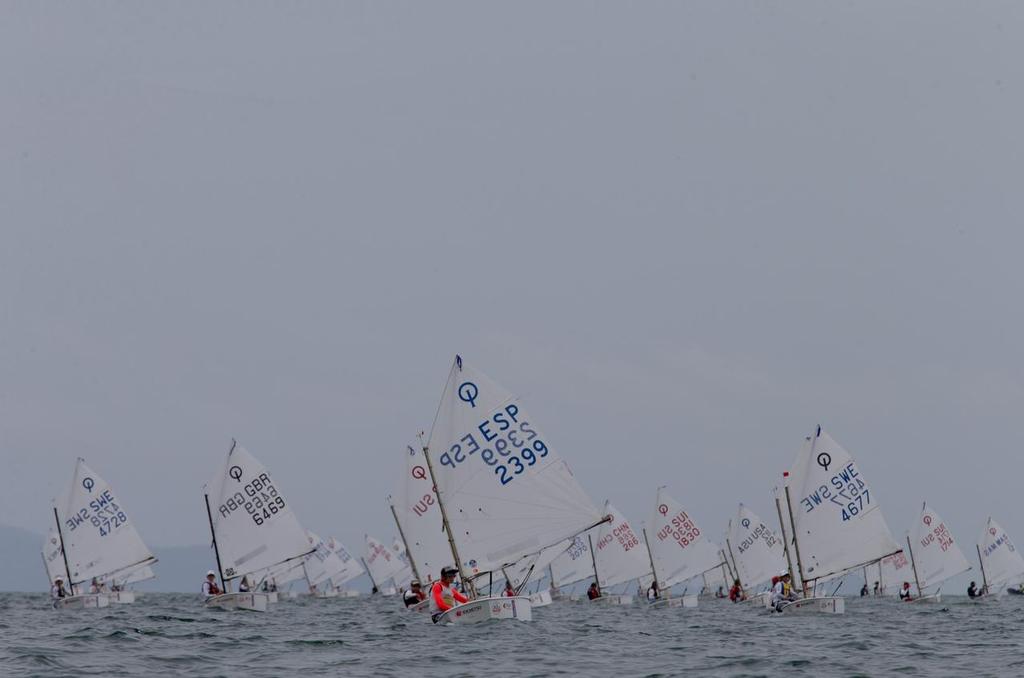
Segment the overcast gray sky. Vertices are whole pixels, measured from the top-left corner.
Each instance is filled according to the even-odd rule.
[[[0,16],[0,522],[43,531],[80,455],[112,483],[153,545],[208,541],[201,489],[235,436],[271,469],[306,525],[360,548],[364,530],[386,539],[395,532],[384,499],[397,483],[404,445],[429,424],[456,351],[519,395],[598,503],[607,497],[638,523],[650,511],[656,485],[665,484],[717,536],[740,500],[770,516],[771,487],[819,422],[856,457],[900,536],[926,498],[970,544],[990,513],[1024,542],[1019,493],[1024,447],[1023,315],[1024,5],[1014,2],[407,2],[225,2],[2,2]]]

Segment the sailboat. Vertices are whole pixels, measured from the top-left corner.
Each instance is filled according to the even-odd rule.
[[[528,597],[477,597],[473,579],[485,573],[492,573],[594,527],[605,520],[573,476],[569,468],[516,397],[456,355],[423,456],[434,484],[442,520],[459,576],[471,600],[436,616],[436,623],[474,623],[491,619],[532,620],[532,605]]]
[[[127,575],[140,568],[154,564],[156,559],[143,542],[130,519],[126,508],[115,495],[109,484],[85,464],[80,457],[76,463],[71,487],[63,502],[54,507],[57,537],[61,550],[71,597],[55,600],[55,607],[104,607],[112,602],[110,593],[83,594],[82,590],[94,579],[100,581]],[[133,602],[134,595],[115,595],[117,602]]]
[[[904,550],[898,552],[881,559],[877,562],[880,594],[884,596],[897,597],[904,583],[912,580],[912,570],[911,563]]]
[[[657,605],[678,606],[668,594],[672,587],[705,574],[722,566],[723,560],[719,547],[707,538],[706,532],[697,523],[693,516],[662,486],[657,489],[653,510],[648,523],[649,529],[646,534],[650,558],[660,592],[665,594],[665,598],[660,598]],[[681,605],[685,607],[697,607],[698,596],[685,596],[685,590]]]
[[[441,568],[451,563],[452,554],[450,546],[443,530],[443,521],[422,448],[408,446],[404,455],[404,470],[402,482],[397,493],[397,499],[392,498],[389,502],[399,533],[403,541],[414,575],[425,588],[438,579]]]
[[[311,596],[318,598],[330,598],[337,597],[338,593],[331,581],[332,575],[340,571],[344,566],[340,559],[322,538],[315,533],[307,530],[307,540],[314,550],[302,560],[303,571]]]
[[[1024,576],[1024,560],[1003,528],[990,517],[976,545],[984,584],[983,590],[989,594],[1000,594],[1006,586],[1007,590],[1015,589],[1019,592]],[[1010,583],[1013,587],[1007,587]]]
[[[817,432],[806,440],[792,467],[792,472],[783,473],[788,522],[791,532],[803,598],[779,605],[782,612],[819,612],[841,614],[845,612],[845,602],[842,597],[814,595],[813,590],[816,583],[877,561],[901,550],[892,535],[880,509],[877,496],[850,454],[818,426]],[[782,521],[784,538],[786,521]]]
[[[729,522],[726,540],[726,555],[731,559],[734,578],[739,580],[741,589],[747,601],[756,607],[768,606],[771,596],[770,591],[755,592],[756,587],[767,583],[782,570],[786,569],[785,554],[782,541],[760,516],[741,503],[736,518]]]
[[[651,573],[650,563],[641,536],[636,533],[623,514],[607,500],[604,506],[604,514],[612,518],[597,529],[596,538],[591,538],[590,543],[595,577],[601,596],[590,601],[596,604],[610,604],[617,605],[632,604],[634,600],[632,594],[611,594],[606,592],[614,587],[628,582],[637,581]]]
[[[565,587],[571,586],[583,580],[592,578],[594,574],[590,545],[591,540],[581,535],[576,535],[569,543],[567,548],[549,564],[549,576],[552,590],[560,593],[555,598],[561,597],[565,595],[561,590]]]
[[[330,576],[332,585],[340,597],[358,597],[359,591],[346,589],[345,584],[363,575],[365,571],[358,559],[352,556],[344,545],[336,537],[332,537],[327,540],[327,546],[337,557],[341,564],[341,568]]]
[[[293,560],[301,559],[316,548],[309,543],[306,532],[296,518],[280,487],[262,464],[233,440],[223,466],[204,489],[204,497],[223,594],[209,597],[204,603],[209,607],[266,611],[269,603],[269,595],[254,590],[247,592],[230,592],[231,582],[248,574],[261,573]],[[255,590],[261,584],[258,580],[252,583]]]
[[[940,590],[941,584],[951,578],[971,569],[969,562],[954,540],[951,532],[937,512],[929,508],[925,502],[914,528],[907,536],[907,547],[918,595],[911,602],[926,603],[936,603],[941,601]],[[934,592],[929,592],[934,587]]]
[[[364,564],[376,590],[384,596],[392,596],[397,593],[396,589],[404,580],[407,584],[408,576],[411,572],[404,562],[391,549],[370,535],[365,535],[366,556],[364,558]]]

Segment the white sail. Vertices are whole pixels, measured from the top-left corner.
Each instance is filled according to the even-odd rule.
[[[539,580],[547,574],[547,568],[552,562],[563,554],[572,542],[572,540],[566,540],[523,559],[514,564],[503,569],[503,576],[511,582],[514,588],[518,588],[530,580]]]
[[[462,570],[468,575],[497,570],[594,526],[602,517],[554,448],[517,398],[457,357],[449,374],[428,444],[435,479],[461,559]]]
[[[298,559],[289,561],[269,569],[262,579],[279,587],[302,578],[305,576],[305,564],[304,559]]]
[[[409,584],[414,577],[407,551],[399,538],[395,537],[392,543],[391,550],[393,555],[398,558],[402,565],[401,570],[391,578],[397,586],[403,587]]]
[[[76,464],[71,488],[58,508],[64,545],[70,567],[72,583],[76,585],[90,581],[94,577],[102,578],[125,569],[152,563],[156,560],[137,532],[123,503],[115,496],[111,487],[79,458]]]
[[[914,581],[911,563],[904,551],[899,551],[880,560],[877,566],[880,573],[880,586],[882,594],[891,595],[897,595],[905,582],[913,585]]]
[[[443,522],[422,449],[409,445],[405,454],[405,470],[403,483],[394,506],[405,537],[409,545],[410,556],[425,584],[438,578],[442,567],[454,564],[451,549],[443,528]]]
[[[593,539],[593,546],[595,551],[599,584],[601,588],[610,587],[642,577],[651,571],[650,563],[641,532],[632,528],[628,521],[610,502],[605,502],[604,513],[611,516],[612,520],[601,525]]]
[[[971,569],[971,565],[953,538],[951,532],[942,519],[935,511],[924,504],[919,518],[910,534],[912,553],[918,581],[922,591],[933,587],[937,587],[950,578]]]
[[[67,576],[59,536],[55,527],[51,527],[43,544],[42,551],[42,555],[48,579],[52,584],[58,576],[65,580],[67,585]]]
[[[727,545],[742,585],[746,589],[750,590],[776,576],[787,567],[782,540],[759,516],[740,503],[736,520],[730,521]]]
[[[378,540],[366,534],[365,539],[366,555],[364,559],[371,576],[377,587],[383,588],[388,580],[392,579],[403,570],[404,564],[390,549]]]
[[[353,557],[344,545],[336,537],[332,537],[327,540],[328,547],[336,555],[341,563],[341,569],[331,575],[331,580],[335,587],[340,587],[349,582],[364,574],[365,570],[357,559]]]
[[[585,535],[576,535],[569,543],[566,549],[551,562],[551,570],[556,587],[567,586],[582,580],[594,577],[593,561],[590,553],[589,541]]]
[[[723,563],[719,547],[708,539],[705,532],[697,523],[691,514],[687,513],[679,502],[670,495],[665,487],[658,487],[654,510],[647,529],[647,535],[660,587],[665,589],[699,575]]]
[[[804,578],[809,581],[830,576],[880,559],[901,550],[890,531],[882,513],[877,495],[849,453],[819,428],[816,434],[808,439],[795,460],[787,480],[787,485]]]
[[[293,513],[291,505],[267,469],[240,445],[233,444],[222,467],[205,488],[224,579],[228,580],[265,570],[289,560],[302,557],[313,550],[307,539],[306,532]]]
[[[994,593],[1000,592],[1003,587],[1009,585],[1016,587],[1024,581],[1024,559],[1002,527],[990,517],[978,542],[985,578],[990,591]]]
[[[314,550],[304,558],[304,570],[307,582],[311,588],[319,586],[325,582],[334,574],[341,570],[342,564],[339,558],[317,534],[307,531],[307,542]]]
[[[114,582],[121,586],[137,583],[155,578],[155,571],[148,565],[137,568],[127,573],[123,573],[114,578]]]

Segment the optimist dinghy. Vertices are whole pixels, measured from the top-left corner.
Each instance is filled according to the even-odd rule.
[[[1016,548],[1008,535],[998,523],[990,517],[976,545],[986,594],[993,593],[1002,593],[1004,589],[1019,588],[1021,582],[1024,578],[1024,558]],[[982,596],[983,600],[988,596]]]
[[[532,620],[532,605],[529,597],[478,597],[472,580],[485,572],[495,573],[604,522],[606,518],[598,511],[540,428],[515,396],[456,355],[423,456],[434,487],[451,554],[471,600],[438,616],[438,623],[476,623],[494,619]]]
[[[133,574],[153,575],[149,566],[157,561],[138,534],[123,503],[117,498],[109,484],[79,458],[76,463],[72,484],[63,501],[53,507],[56,529],[48,538],[43,557],[51,581],[58,575],[52,569],[62,564],[71,596],[56,600],[55,607],[66,609],[106,608],[112,601],[108,592],[86,593],[82,590],[94,580],[104,582],[130,579]],[[134,602],[134,595],[129,592],[114,593],[118,603]]]
[[[230,583],[249,573],[265,572],[290,561],[302,558],[313,551],[305,531],[299,523],[281,489],[264,466],[233,440],[225,464],[208,484],[204,495],[217,564],[224,593],[207,598],[204,605],[230,610],[238,609],[265,612],[269,604],[269,595],[259,592],[230,592]]]
[[[662,486],[657,489],[654,505],[648,523],[650,530],[644,532],[651,567],[659,587],[659,599],[663,591],[669,601],[673,599],[667,594],[673,586],[695,578],[722,566],[723,559],[717,546],[709,540],[693,516],[685,510],[681,503],[669,494],[666,487]],[[682,596],[680,606],[686,608],[697,606],[698,596]]]
[[[786,505],[797,563],[797,569],[804,597],[799,600],[780,604],[779,611],[788,614],[808,612],[842,614],[845,610],[844,599],[833,596],[813,596],[814,584],[901,551],[893,537],[881,511],[876,494],[850,454],[819,427],[816,433],[806,440],[792,467],[794,473],[784,473]],[[784,538],[786,521],[782,521]]]
[[[786,569],[786,561],[783,541],[758,515],[741,503],[736,518],[729,522],[726,540],[726,551],[731,560],[735,579],[739,580],[741,589],[746,597],[745,603],[750,607],[761,608],[770,605],[771,591],[753,592],[758,586],[767,583],[782,570]]]

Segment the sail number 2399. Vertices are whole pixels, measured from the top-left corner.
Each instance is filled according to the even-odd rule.
[[[549,450],[529,422],[520,419],[518,406],[510,404],[476,427],[483,441],[482,445],[472,433],[463,436],[438,458],[441,464],[454,469],[471,456],[478,455],[482,461],[493,468],[496,479],[502,486],[510,483],[516,477],[548,455]]]

